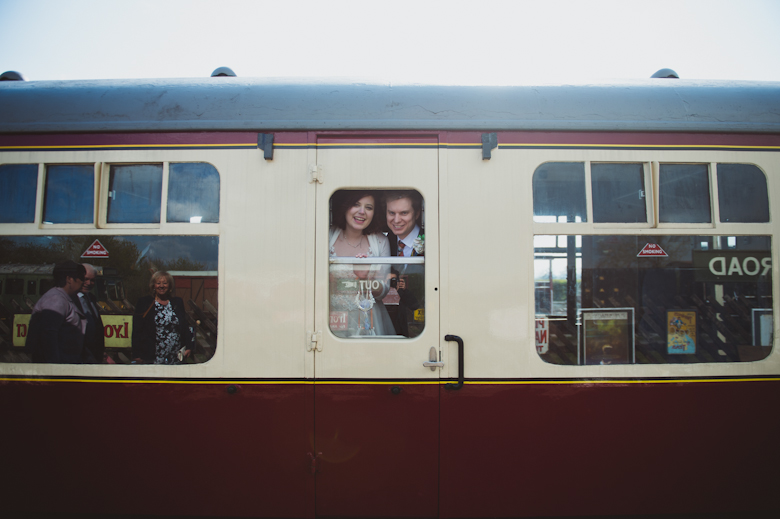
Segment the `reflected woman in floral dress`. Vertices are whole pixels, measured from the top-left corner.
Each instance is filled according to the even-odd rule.
[[[160,364],[180,364],[191,354],[192,335],[188,323],[183,299],[173,296],[174,280],[168,272],[158,271],[153,274],[149,285],[152,295],[141,297],[136,304],[133,319],[132,354],[136,362]]]

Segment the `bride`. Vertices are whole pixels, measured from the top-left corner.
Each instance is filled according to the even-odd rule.
[[[333,264],[330,268],[330,327],[334,334],[341,337],[368,335],[394,335],[395,331],[387,311],[382,301],[389,289],[388,279],[391,265],[369,265]],[[382,218],[375,218],[376,214],[383,215],[377,208],[378,197],[371,191],[339,191],[332,196],[332,224],[329,237],[329,256],[364,258],[390,256],[388,237],[378,231]]]

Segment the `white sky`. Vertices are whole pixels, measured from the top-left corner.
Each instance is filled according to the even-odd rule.
[[[350,77],[402,83],[481,84],[517,84],[647,78],[659,68],[670,67],[687,79],[736,79],[780,81],[780,0],[623,0],[447,1],[233,0],[0,0],[0,71],[17,70],[29,80],[188,77],[207,77],[218,66],[229,66],[242,77]]]

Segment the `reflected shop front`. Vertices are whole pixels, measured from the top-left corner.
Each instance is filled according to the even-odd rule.
[[[535,236],[535,301],[537,321],[537,350],[545,361],[557,364],[645,364],[755,361],[765,358],[771,351],[773,327],[772,318],[771,241],[769,236],[638,236],[615,235],[590,236]]]
[[[92,292],[96,297],[104,332],[106,354],[102,362],[120,364],[131,363],[132,318],[138,299],[151,294],[149,283],[153,272],[167,271],[174,279],[175,295],[183,299],[189,326],[194,338],[194,350],[186,362],[205,362],[214,355],[217,339],[218,280],[217,274],[219,237],[214,236],[139,236],[82,235],[78,236],[0,236],[0,323],[0,362],[30,362],[30,356],[24,347],[33,306],[43,294],[54,286],[52,274],[55,264],[68,260],[92,264],[98,273]]]

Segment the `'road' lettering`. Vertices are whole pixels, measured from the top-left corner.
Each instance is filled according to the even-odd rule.
[[[738,257],[732,257],[727,268],[727,258],[722,256],[712,258],[709,262],[709,269],[711,273],[717,276],[755,276],[759,274],[759,270],[761,276],[766,276],[771,269],[771,257],[765,257],[760,259],[753,257],[747,257],[743,259],[741,263]]]

